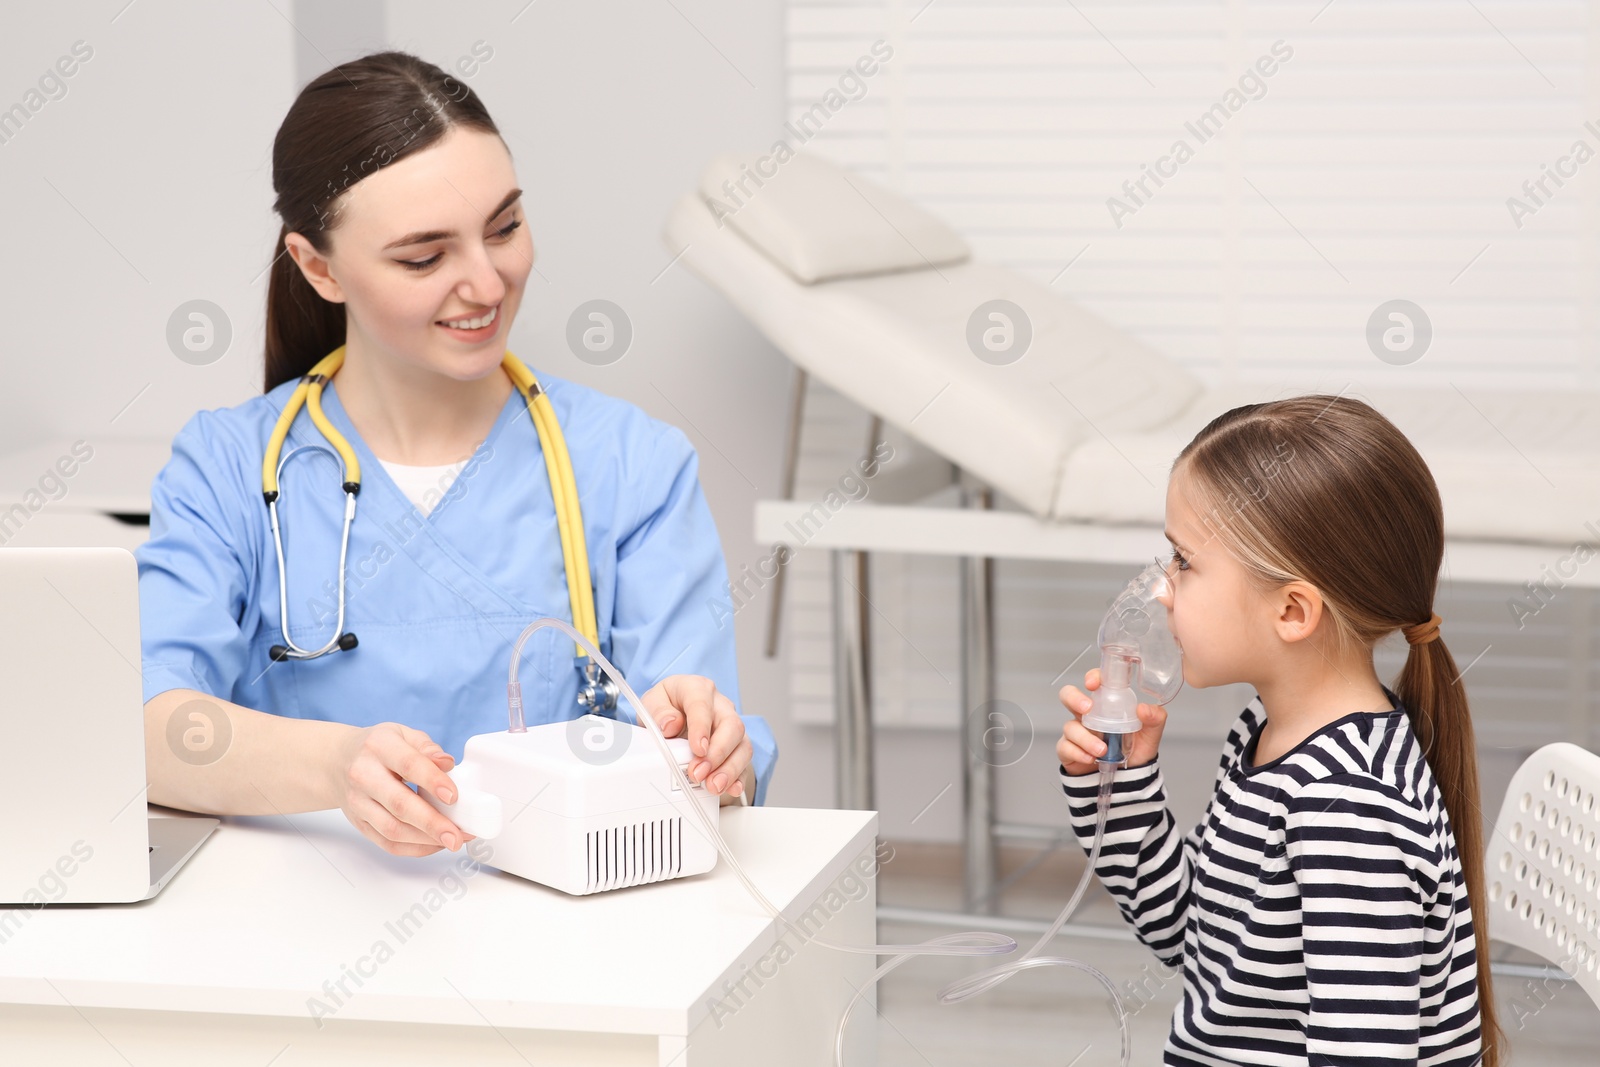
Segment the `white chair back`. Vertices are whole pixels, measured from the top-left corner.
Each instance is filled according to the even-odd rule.
[[[1489,931],[1492,938],[1521,947],[1551,961],[1572,976],[1595,1003],[1600,1006],[1600,756],[1566,742],[1547,745],[1534,752],[1513,777],[1497,821],[1485,844],[1485,879],[1490,902]]]

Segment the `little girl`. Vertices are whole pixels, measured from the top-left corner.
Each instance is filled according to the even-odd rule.
[[[1166,502],[1167,537],[1172,543],[1170,625],[1184,652],[1184,681],[1198,688],[1245,681],[1257,690],[1224,743],[1213,796],[1199,825],[1181,838],[1167,807],[1157,749],[1167,712],[1141,704],[1142,731],[1128,736],[1096,871],[1143,943],[1185,978],[1162,1061],[1168,1065],[1499,1065],[1501,1041],[1493,1007],[1484,911],[1483,848],[1474,739],[1466,695],[1432,607],[1443,553],[1442,511],[1435,481],[1411,443],[1380,413],[1354,398],[1307,396],[1235,408],[1208,424],[1174,461]],[[1087,849],[1095,832],[1096,758],[1107,748],[1079,719],[1092,706],[1086,693],[1067,685],[1060,698],[1072,714],[1057,748],[1074,830]],[[1410,645],[1393,692],[1378,682],[1371,653],[1375,642],[1399,628]]]

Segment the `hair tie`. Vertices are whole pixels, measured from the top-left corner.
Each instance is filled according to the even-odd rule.
[[[1423,622],[1403,627],[1402,632],[1410,646],[1425,644],[1437,639],[1442,618],[1436,613],[1432,613],[1430,619]]]

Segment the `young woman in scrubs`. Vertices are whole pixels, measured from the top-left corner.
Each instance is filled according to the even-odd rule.
[[[369,840],[394,855],[419,856],[460,847],[469,837],[410,788],[454,800],[448,772],[471,735],[507,728],[506,679],[512,641],[536,617],[573,618],[553,499],[540,439],[523,400],[501,365],[535,256],[512,157],[477,95],[436,67],[404,53],[382,53],[341,65],[306,85],[273,143],[273,179],[283,230],[268,289],[265,394],[233,408],[199,412],[182,428],[152,489],[151,536],[138,555],[150,801],[179,809],[218,814],[281,814],[338,807]],[[668,736],[687,735],[694,756],[688,773],[727,803],[762,803],[777,753],[765,720],[739,715],[733,630],[706,605],[726,597],[726,567],[687,437],[627,403],[536,371],[567,441],[582,511],[601,649],[625,674]],[[278,565],[263,494],[262,463],[269,436],[300,376],[342,344],[345,362],[323,390],[323,411],[358,456],[362,483],[347,555],[345,627],[358,645],[310,659],[274,660],[269,650],[282,642]],[[283,467],[278,504],[287,574],[289,634],[300,648],[319,649],[335,634],[339,552],[346,497],[333,451],[301,453]],[[527,725],[577,718],[580,679],[570,639],[549,628],[528,640],[520,670]],[[328,445],[303,408],[282,448]]]

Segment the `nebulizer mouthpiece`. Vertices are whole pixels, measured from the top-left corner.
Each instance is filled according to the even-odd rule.
[[[1093,707],[1082,719],[1083,725],[1102,734],[1119,735],[1136,732],[1142,727],[1136,711],[1139,703],[1164,705],[1172,700],[1183,686],[1182,651],[1168,624],[1168,608],[1172,599],[1172,585],[1164,565],[1153,562],[1135,577],[1112,603],[1100,626],[1098,642],[1101,650],[1100,685],[1092,694]]]

